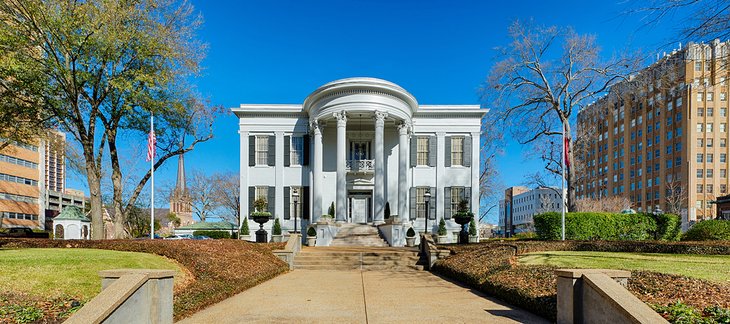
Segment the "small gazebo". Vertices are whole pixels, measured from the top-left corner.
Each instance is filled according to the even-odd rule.
[[[74,206],[68,206],[63,208],[60,214],[53,219],[54,237],[56,239],[84,239],[88,240],[90,237],[90,233],[89,233],[91,221],[87,218],[79,208]]]

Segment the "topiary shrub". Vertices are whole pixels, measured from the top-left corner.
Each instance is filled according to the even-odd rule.
[[[476,236],[477,234],[477,227],[476,222],[474,217],[472,217],[471,222],[470,220],[468,232],[470,236]]]
[[[389,219],[391,214],[389,202],[386,202],[384,209],[384,217],[385,219]]]
[[[658,215],[648,214],[648,216],[653,218],[656,224],[656,230],[654,233],[654,240],[678,241],[681,236],[681,217],[677,215],[671,214],[662,214]]]
[[[411,227],[407,230],[406,235],[408,237],[415,237],[416,235],[416,234],[413,228]]]
[[[445,220],[442,217],[439,223],[438,230],[437,232],[439,236],[443,236],[447,235],[447,232]]]
[[[279,218],[275,218],[275,220],[272,229],[272,235],[282,235],[282,229],[280,223]]]
[[[209,237],[213,239],[230,239],[231,237],[230,233],[226,231],[206,230],[198,230],[193,232],[194,237],[195,236],[205,236]]]
[[[315,237],[316,236],[316,232],[315,228],[310,226],[307,231],[307,236],[311,237]]]
[[[682,237],[682,241],[694,241],[717,240],[730,240],[730,221],[720,220],[704,220],[706,221],[701,221],[693,225]]]
[[[242,222],[242,225],[240,231],[240,235],[250,235],[250,231],[247,219]]]
[[[328,215],[334,217],[335,213],[335,205],[333,201],[328,209]]]

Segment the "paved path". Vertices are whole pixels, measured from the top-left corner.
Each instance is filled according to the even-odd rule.
[[[399,272],[304,270],[294,270],[250,289],[210,307],[182,321],[181,323],[348,323],[544,323],[548,322],[526,311],[513,309],[469,289],[455,284],[425,271]]]

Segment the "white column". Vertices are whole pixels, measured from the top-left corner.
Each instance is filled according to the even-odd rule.
[[[243,222],[248,220],[248,214],[250,209],[249,204],[248,190],[249,182],[248,183],[249,175],[249,135],[248,131],[242,129],[239,130],[240,138],[240,171],[239,186],[240,184],[239,193],[239,202],[240,206],[239,217],[240,222],[239,226],[242,226]],[[253,227],[249,226],[250,230]],[[251,233],[255,230],[254,228]]]
[[[313,178],[312,185],[311,223],[313,223],[319,220],[319,219],[322,214],[322,193],[323,187],[322,166],[323,151],[322,146],[322,135],[320,127],[317,121],[315,120],[310,123],[313,134],[313,147],[312,178]]]
[[[471,146],[472,150],[471,157],[472,158],[471,165],[472,191],[471,195],[472,203],[471,201],[472,211],[476,218],[477,226],[479,226],[478,221],[480,215],[480,185],[479,181],[480,171],[481,166],[480,163],[480,150],[481,146],[480,141],[480,132],[471,132],[472,141]]]
[[[346,189],[346,126],[347,118],[345,112],[343,111],[333,114],[337,121],[337,138],[336,173],[337,177],[336,192],[336,203],[335,201],[336,210],[335,214],[337,222],[346,222],[347,205],[346,198],[347,198]]]
[[[384,223],[384,207],[385,203],[384,192],[385,191],[384,174],[385,170],[384,165],[384,143],[383,139],[384,125],[384,121],[387,116],[386,112],[375,111],[375,132],[374,155],[375,159],[374,164],[375,173],[374,178],[374,218],[373,220],[375,224],[380,224]]]
[[[275,131],[275,196],[274,217],[278,218],[282,225],[282,227],[286,226],[284,223],[284,217],[283,213],[284,209],[284,170],[284,163],[283,159],[284,155],[284,131]]]
[[[409,123],[405,122],[405,121],[398,125],[399,135],[399,155],[398,178],[398,214],[401,220],[409,220],[409,213],[408,204],[409,200],[408,193],[407,176],[409,152],[408,133],[410,127]]]

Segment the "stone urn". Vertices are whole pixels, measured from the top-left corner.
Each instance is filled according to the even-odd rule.
[[[414,247],[415,245],[415,241],[416,235],[415,230],[411,227],[407,230],[406,235],[406,246],[409,247]]]
[[[469,212],[459,212],[453,216],[453,220],[462,227],[459,233],[459,244],[467,244],[469,241],[469,235],[467,230],[466,225],[470,223],[470,222],[473,217],[473,213]]]
[[[309,227],[307,231],[307,246],[315,246],[316,242],[316,229],[313,227]]]
[[[271,213],[267,212],[256,212],[251,214],[254,221],[260,225],[260,228],[255,232],[256,238],[256,243],[267,243],[268,239],[268,233],[263,227],[265,223],[271,219]]]
[[[469,235],[469,243],[479,243],[479,237],[476,235]]]

